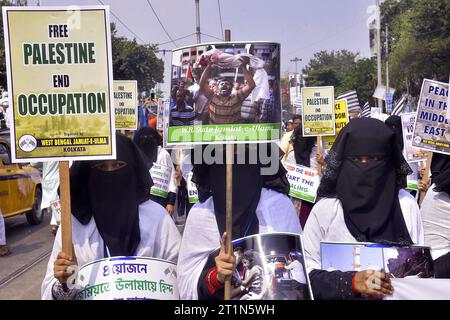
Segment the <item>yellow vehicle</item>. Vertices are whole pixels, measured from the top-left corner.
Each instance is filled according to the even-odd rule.
[[[0,135],[0,207],[3,214],[4,218],[25,214],[29,224],[34,225],[40,224],[43,219],[43,214],[40,206],[42,197],[41,174],[39,170],[33,167],[20,164],[12,164],[11,161],[10,143],[7,135]]]

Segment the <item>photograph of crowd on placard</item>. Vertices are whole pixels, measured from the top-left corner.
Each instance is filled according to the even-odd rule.
[[[312,299],[309,281],[304,260],[300,236],[295,234],[279,233],[268,233],[266,234],[255,235],[239,239],[233,241],[233,252],[236,258],[236,267],[231,280],[231,300],[308,300]],[[204,268],[209,268],[214,262],[214,258],[219,254],[219,250],[216,250],[211,253]]]
[[[254,42],[252,43],[226,43],[204,44],[174,50],[172,58],[171,90],[170,95],[170,114],[169,127],[218,125],[279,124],[281,120],[280,75],[280,45],[275,43]]]

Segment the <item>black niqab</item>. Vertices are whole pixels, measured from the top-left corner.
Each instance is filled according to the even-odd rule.
[[[139,205],[149,199],[149,194],[152,183],[148,167],[141,152],[131,140],[120,134],[116,134],[117,159],[125,162],[126,166],[114,171],[102,171],[96,166],[103,161],[75,161],[70,169],[71,199],[72,214],[81,224],[87,225],[93,216],[100,234],[110,252],[111,256],[130,256],[135,254],[140,241],[139,214]]]
[[[237,239],[246,236],[259,233],[259,222],[256,215],[256,209],[259,203],[262,189],[263,187],[271,189],[281,193],[288,194],[289,190],[289,185],[284,167],[280,164],[278,172],[274,175],[264,176],[261,175],[261,169],[265,166],[259,161],[255,164],[249,164],[248,157],[248,148],[246,164],[237,164],[237,158],[232,166],[233,181],[232,196],[233,230],[232,239]],[[211,196],[213,197],[214,209],[217,223],[220,234],[226,231],[226,164],[204,164],[194,164],[192,181],[196,183],[198,189],[200,202],[204,202]],[[277,156],[276,161],[279,161]]]
[[[304,137],[302,133],[302,127],[301,125],[295,129],[292,135],[291,142],[293,144],[295,159],[297,164],[303,166],[310,167],[310,156],[315,143],[316,139],[315,137]]]
[[[402,124],[401,117],[396,115],[391,115],[385,120],[385,124],[396,134],[396,140],[399,147],[402,152],[404,148],[403,134],[402,129]]]
[[[141,127],[136,133],[133,140],[136,144],[143,152],[146,155],[150,162],[150,166],[153,166],[153,163],[157,161],[158,151],[158,146],[162,146],[162,138],[156,130],[151,127]]]
[[[412,242],[403,217],[398,196],[399,189],[405,186],[406,176],[412,172],[403,157],[397,143],[395,134],[381,121],[369,118],[360,118],[352,121],[340,132],[326,160],[327,166],[319,188],[319,196],[335,196],[341,201],[346,225],[351,234],[360,242],[395,243],[401,245],[408,245]],[[355,161],[354,157],[365,156],[373,157],[366,163]]]

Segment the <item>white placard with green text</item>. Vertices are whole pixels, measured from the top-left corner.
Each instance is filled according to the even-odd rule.
[[[161,164],[154,163],[150,171],[151,177],[153,181],[153,186],[151,187],[150,194],[161,197],[166,198],[168,194],[172,168]]]

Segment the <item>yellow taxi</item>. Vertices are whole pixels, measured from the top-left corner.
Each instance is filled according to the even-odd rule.
[[[3,214],[4,218],[25,214],[29,224],[34,225],[40,224],[43,219],[43,214],[40,208],[42,196],[41,178],[41,174],[39,170],[33,167],[27,165],[11,163],[11,151],[9,138],[9,134],[2,133],[0,136],[0,207]]]

